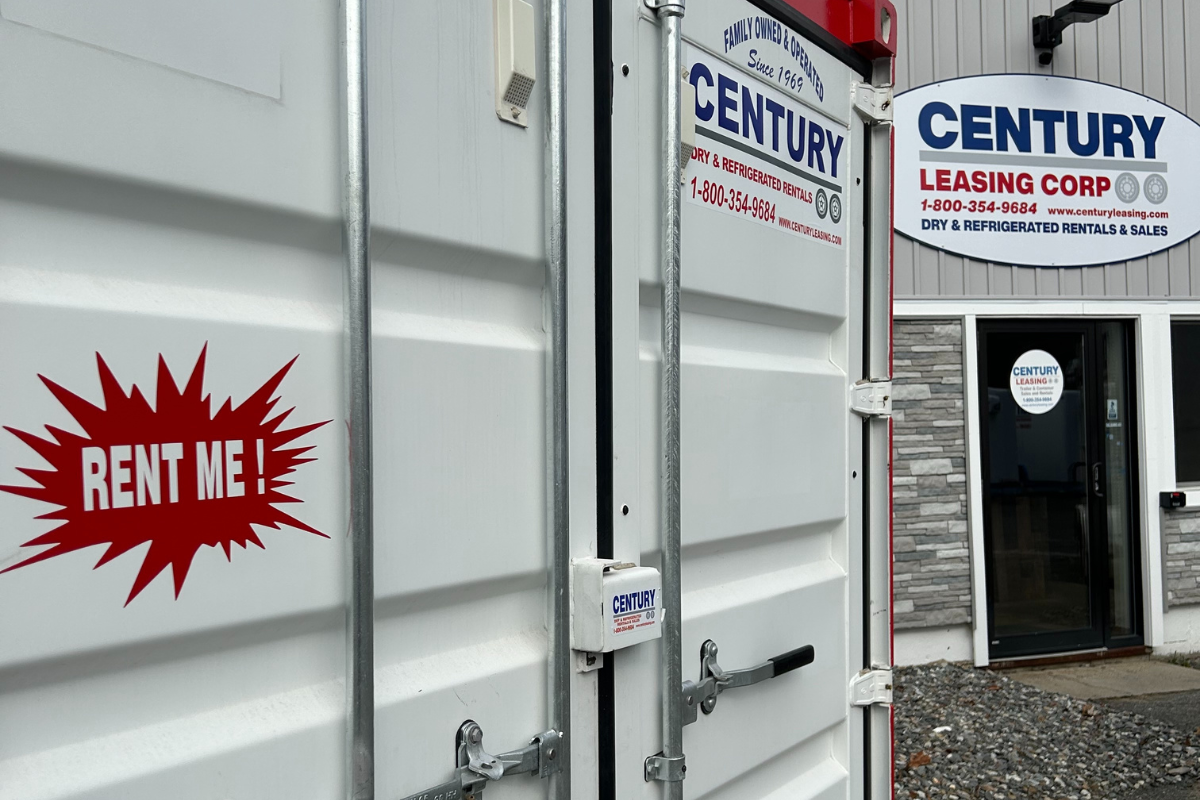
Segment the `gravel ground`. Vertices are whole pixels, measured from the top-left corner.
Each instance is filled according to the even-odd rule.
[[[1103,701],[1108,707],[1141,715],[1146,718],[1171,726],[1185,733],[1191,733],[1196,746],[1200,748],[1200,691],[1189,691],[1109,699]]]
[[[1200,771],[1200,733],[1193,736],[1138,714],[1042,691],[995,673],[942,663],[896,670],[895,697],[896,796],[899,800],[984,798],[988,800],[1122,798],[1156,786],[1191,782]]]

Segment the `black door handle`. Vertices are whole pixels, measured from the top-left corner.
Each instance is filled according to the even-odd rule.
[[[1102,481],[1102,462],[1095,462],[1092,467],[1092,486],[1094,494],[1098,497],[1105,497]]]
[[[814,661],[815,653],[812,645],[807,645],[769,659],[774,666],[773,676],[776,677],[796,669],[810,664]]]

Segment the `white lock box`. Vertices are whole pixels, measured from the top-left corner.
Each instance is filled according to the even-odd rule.
[[[661,575],[657,569],[605,559],[576,559],[571,562],[571,645],[574,650],[596,653],[609,652],[661,637]]]

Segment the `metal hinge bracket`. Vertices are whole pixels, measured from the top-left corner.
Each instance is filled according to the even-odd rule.
[[[644,767],[644,778],[646,782],[654,781],[677,782],[684,780],[686,771],[685,756],[668,758],[659,753],[646,759]]]
[[[887,86],[877,87],[867,83],[854,82],[852,86],[852,100],[854,108],[863,119],[870,123],[880,125],[893,123],[893,86]]]
[[[854,413],[864,417],[890,417],[892,413],[892,395],[893,387],[890,379],[872,379],[859,381],[851,387],[851,409]]]
[[[852,706],[863,707],[874,705],[891,705],[893,698],[893,673],[890,667],[862,671],[850,681],[850,701]]]
[[[468,719],[457,731],[457,769],[453,778],[446,783],[409,796],[402,800],[480,800],[488,782],[497,781],[509,775],[527,773],[545,779],[562,771],[561,745],[564,737],[560,732],[551,730],[533,737],[528,745],[520,749],[496,755],[489,754],[483,747],[483,732],[478,723]]]

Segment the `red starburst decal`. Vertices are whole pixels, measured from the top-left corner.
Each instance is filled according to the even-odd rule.
[[[2,571],[8,571],[96,545],[108,545],[94,569],[145,543],[150,545],[125,605],[170,565],[177,598],[200,546],[220,547],[231,561],[231,545],[265,547],[251,526],[260,525],[279,530],[281,524],[327,538],[324,534],[276,507],[280,504],[303,502],[282,490],[293,482],[284,479],[300,465],[316,459],[305,456],[313,447],[285,447],[328,421],[282,429],[293,408],[271,416],[279,399],[272,397],[297,359],[293,358],[235,409],[228,398],[215,415],[210,412],[210,396],[202,394],[207,346],[202,351],[181,392],[161,355],[158,361],[156,401],[153,408],[136,384],[127,396],[100,354],[96,355],[104,406],[100,408],[43,376],[38,377],[86,433],[82,436],[48,425],[49,440],[9,427],[5,428],[49,462],[52,469],[18,469],[38,486],[0,485],[0,490],[58,506],[36,519],[60,520],[64,523],[22,545],[48,548]]]

